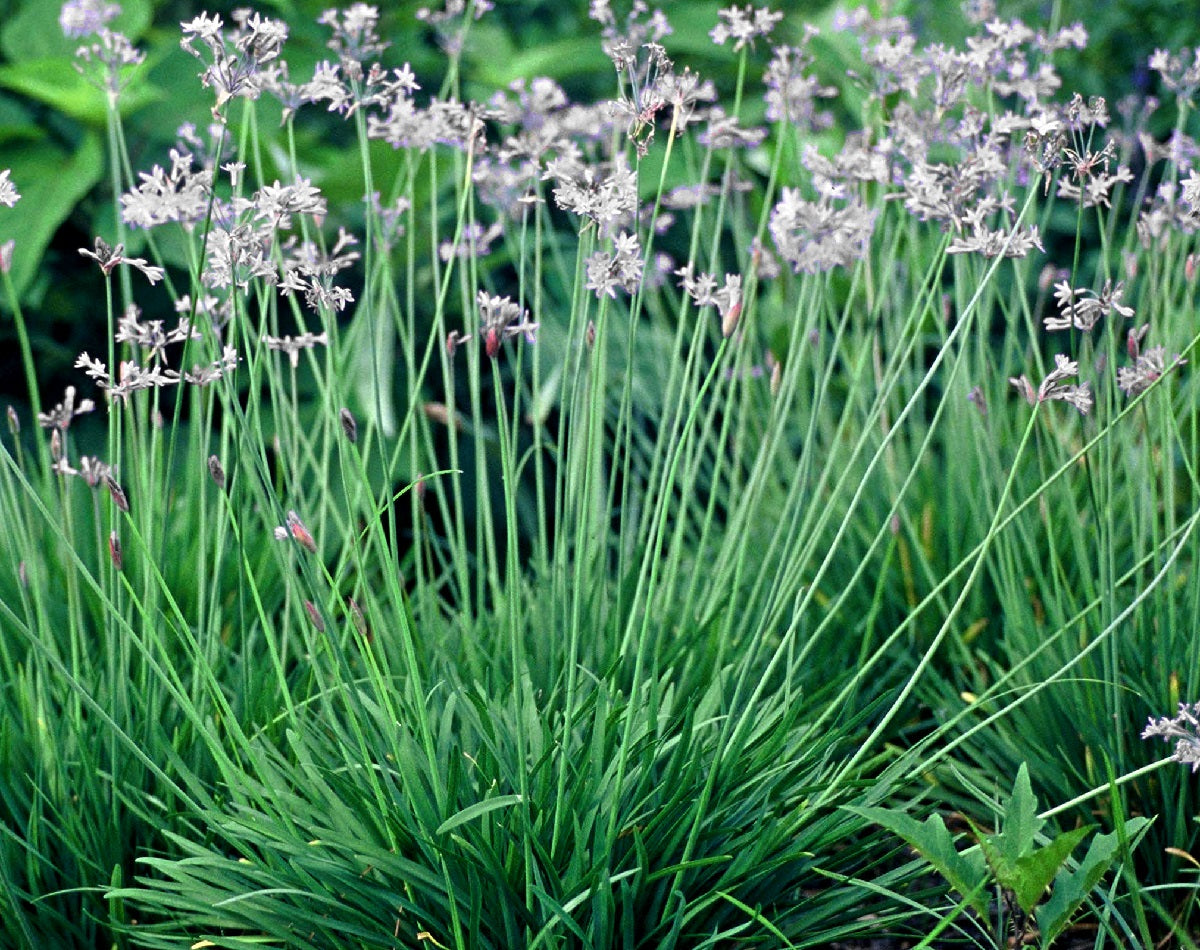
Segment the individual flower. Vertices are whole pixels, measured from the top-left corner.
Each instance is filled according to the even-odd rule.
[[[1168,742],[1174,741],[1175,745],[1170,759],[1190,767],[1193,773],[1200,771],[1200,703],[1189,704],[1180,702],[1177,716],[1171,718],[1163,717],[1158,719],[1150,718],[1147,726],[1140,735],[1143,739],[1159,737]]]
[[[1200,86],[1200,48],[1195,49],[1183,48],[1174,56],[1164,49],[1156,49],[1148,61],[1149,69],[1159,73],[1164,87],[1174,93],[1181,102],[1193,103],[1196,91]]]
[[[483,339],[486,355],[493,359],[498,355],[501,343],[505,340],[524,334],[528,343],[533,343],[538,325],[530,321],[529,312],[507,297],[490,295],[480,290],[476,300],[481,322],[479,334]],[[471,338],[472,334],[463,334],[451,332],[447,339],[447,349],[452,354],[457,347]]]
[[[240,8],[233,14],[237,27],[226,37],[220,16],[203,13],[192,20],[181,24],[183,35],[180,46],[206,64],[200,75],[202,86],[216,90],[216,101],[212,110],[214,117],[219,117],[220,111],[230,99],[240,96],[253,100],[258,98],[268,75],[267,65],[279,57],[288,33],[286,23],[270,19]]]
[[[781,256],[790,263],[795,273],[815,273],[839,266],[849,266],[865,255],[874,229],[875,213],[856,199],[850,199],[844,207],[836,207],[832,194],[824,194],[815,202],[804,201],[798,188],[784,187],[779,201],[771,213],[769,228],[773,240]]]
[[[552,193],[560,209],[588,218],[606,231],[635,213],[638,207],[637,174],[622,162],[617,163],[607,175],[593,166],[585,165],[575,156],[555,158],[548,162],[542,179],[557,181]]]
[[[287,353],[292,369],[298,368],[299,355],[302,350],[311,349],[318,345],[327,345],[328,340],[327,333],[314,334],[310,332],[306,332],[294,337],[287,335],[280,337],[265,335],[261,338],[269,349]]]
[[[120,5],[106,0],[68,0],[61,5],[59,17],[59,24],[65,36],[69,38],[79,38],[98,33],[114,18],[122,11]]]
[[[340,311],[355,298],[349,289],[335,285],[332,280],[336,274],[349,267],[360,258],[359,252],[353,249],[358,241],[342,227],[333,246],[326,249],[312,241],[297,241],[294,236],[285,241],[282,248],[286,255],[282,261],[283,277],[279,284],[280,293],[287,295],[297,290],[304,294],[307,305],[314,310],[326,309]]]
[[[240,360],[236,348],[225,344],[222,349],[222,355],[207,366],[193,365],[192,369],[183,374],[184,381],[197,386],[205,386],[233,372]]]
[[[333,35],[326,45],[335,52],[343,62],[353,62],[361,65],[384,51],[390,44],[381,40],[378,31],[379,10],[374,6],[357,1],[344,10],[328,9],[317,18],[318,24],[330,27]]]
[[[130,69],[144,62],[146,54],[136,48],[124,34],[101,27],[98,33],[96,42],[81,46],[76,51],[75,68],[89,83],[108,95],[110,102],[115,103],[121,91],[128,82]]]
[[[193,154],[173,148],[170,152],[171,167],[169,172],[156,164],[149,173],[139,172],[140,184],[121,197],[122,217],[126,224],[136,228],[149,228],[167,222],[177,222],[189,230],[204,220],[209,212],[213,178],[211,169],[195,169]]]
[[[1047,375],[1036,391],[1024,375],[1008,380],[1032,406],[1050,400],[1061,400],[1073,405],[1080,413],[1085,415],[1089,412],[1093,402],[1088,383],[1078,385],[1068,384],[1063,381],[1078,375],[1078,363],[1061,354],[1055,354],[1056,368]]]
[[[1044,325],[1048,331],[1064,330],[1073,327],[1087,333],[1104,317],[1114,312],[1124,318],[1131,318],[1135,312],[1133,308],[1123,304],[1124,282],[1114,284],[1108,279],[1099,294],[1088,289],[1073,289],[1064,279],[1055,285],[1055,297],[1059,310],[1058,315],[1044,317]]]
[[[141,322],[139,307],[131,304],[119,319],[115,336],[115,341],[132,344],[142,348],[147,359],[154,363],[161,363],[165,357],[165,347],[170,344],[201,339],[201,334],[193,326],[186,316],[180,317],[175,328],[168,330],[164,329],[164,323],[160,320]]]
[[[767,121],[777,122],[782,121],[806,130],[827,129],[833,122],[833,116],[828,111],[816,109],[817,99],[837,96],[836,88],[821,85],[818,79],[805,71],[813,64],[813,58],[804,47],[782,46],[775,48],[773,57],[764,75],[766,114]],[[805,37],[805,43],[817,31],[810,27]]]
[[[693,264],[690,262],[673,272],[680,277],[679,285],[698,307],[715,306],[722,321],[722,334],[728,337],[740,316],[743,292],[741,275],[725,274],[724,286],[718,289],[716,279],[711,275],[702,272],[698,277],[693,277]]]
[[[10,208],[14,206],[21,197],[16,188],[9,178],[11,170],[9,169],[0,170],[0,203]]]
[[[39,424],[42,428],[53,428],[60,431],[68,429],[73,419],[77,416],[94,411],[95,407],[94,401],[90,399],[84,399],[75,404],[76,390],[74,386],[68,386],[65,391],[63,401],[47,412],[40,413],[38,418]]]
[[[108,277],[119,264],[127,264],[141,271],[153,285],[163,278],[164,274],[163,268],[150,265],[144,258],[129,258],[124,255],[124,244],[118,244],[114,247],[110,247],[101,237],[95,237],[94,250],[80,248],[79,253],[96,261],[100,267],[103,274]]]
[[[106,365],[101,361],[84,352],[76,360],[75,367],[80,368],[114,399],[126,399],[134,392],[177,384],[180,379],[179,373],[156,364],[147,368],[131,361],[122,361],[118,369],[117,382],[114,383]]]
[[[727,40],[734,39],[733,50],[737,52],[747,45],[753,46],[754,40],[758,37],[767,37],[775,26],[783,17],[783,13],[776,13],[764,8],[755,8],[748,4],[741,10],[735,5],[717,12],[721,22],[709,32],[710,38],[718,45],[724,45]]]
[[[1164,346],[1155,346],[1135,355],[1134,364],[1129,367],[1121,367],[1117,369],[1117,386],[1129,397],[1136,396],[1148,388],[1170,369],[1187,362],[1178,353],[1168,364],[1165,355],[1166,351]]]
[[[593,290],[598,298],[606,294],[615,299],[618,288],[633,294],[641,283],[643,268],[643,259],[637,235],[622,231],[614,241],[614,249],[612,253],[600,251],[592,255],[587,262],[587,289]]]

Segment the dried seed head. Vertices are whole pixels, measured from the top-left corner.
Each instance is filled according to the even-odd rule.
[[[344,407],[339,410],[339,419],[344,433],[347,439],[353,444],[357,442],[357,423],[355,417],[348,408]]]
[[[769,389],[770,393],[773,397],[777,395],[781,384],[781,364],[772,351],[768,350],[765,357],[765,362],[770,371],[769,382]]]
[[[353,598],[349,598],[349,606],[352,621],[357,632],[368,643],[372,641],[373,637],[372,632],[366,622],[362,608]]]
[[[130,508],[127,496],[124,490],[111,475],[105,474],[104,478],[106,486],[113,501],[117,508],[123,512],[128,513]]]
[[[211,477],[219,489],[224,490],[226,482],[226,475],[221,463],[217,455],[213,454],[208,458],[208,469]]]
[[[728,338],[733,332],[737,325],[742,309],[742,305],[740,299],[733,302],[724,312],[722,318],[722,333],[723,337]]]
[[[458,413],[451,414],[449,407],[443,402],[424,402],[423,409],[426,416],[432,421],[448,426],[453,426],[456,430],[461,431],[464,423]]]
[[[305,610],[308,615],[311,622],[318,632],[324,633],[326,628],[324,621],[318,609],[314,603],[308,600],[304,600],[304,606]]]
[[[116,570],[120,572],[123,568],[123,555],[122,546],[116,531],[115,530],[110,533],[109,540],[109,546],[110,558]]]

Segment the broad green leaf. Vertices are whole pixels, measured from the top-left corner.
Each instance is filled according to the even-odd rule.
[[[1100,881],[1111,865],[1119,849],[1120,843],[1118,834],[1113,832],[1108,834],[1095,836],[1077,870],[1072,872],[1065,869],[1054,878],[1054,890],[1037,915],[1038,923],[1044,937],[1044,946],[1048,946],[1066,927],[1087,896]],[[1150,819],[1139,817],[1126,820],[1125,833],[1128,838],[1134,838],[1150,824]]]
[[[1092,831],[1094,826],[1084,826],[1059,835],[1048,845],[1018,859],[1015,863],[1014,876],[1011,881],[1000,881],[1001,885],[1010,888],[1023,912],[1030,913],[1042,898],[1057,873],[1062,869],[1075,847]]]
[[[35,140],[44,138],[46,133],[23,103],[11,96],[0,94],[0,145],[19,140]]]
[[[982,914],[987,915],[987,901],[982,893],[988,867],[980,851],[958,852],[942,818],[933,814],[922,823],[900,812],[874,807],[855,808],[847,806],[846,810],[882,826],[903,839],[922,855],[957,891],[970,899],[971,906]]]
[[[461,810],[443,822],[436,830],[436,834],[443,834],[457,827],[492,811],[520,803],[523,798],[518,794],[507,794],[475,803]]]
[[[505,87],[514,80],[534,76],[553,76],[560,79],[604,68],[608,61],[591,37],[578,36],[557,40],[549,40],[531,49],[519,51],[508,57],[489,57],[476,63],[480,81],[491,86]]]
[[[1022,763],[1015,778],[1012,795],[1005,801],[1001,832],[991,837],[992,843],[1010,866],[1033,850],[1035,843],[1035,836],[1044,823],[1037,815],[1037,800],[1033,794],[1026,764]]]
[[[103,126],[106,116],[106,102],[104,94],[75,69],[71,58],[62,56],[23,61],[17,64],[0,65],[0,86],[48,105],[75,119],[97,126]],[[122,114],[127,114],[160,97],[162,93],[146,79],[146,64],[131,69],[129,84],[121,93],[119,107]]]
[[[73,57],[78,47],[95,42],[94,38],[67,37],[63,34],[59,21],[62,3],[54,0],[25,0],[14,13],[6,18],[0,33],[0,50],[10,62],[21,63],[31,60],[55,57]],[[131,40],[139,38],[149,26],[152,19],[152,0],[122,0],[120,14],[108,24],[109,28],[124,35]]]
[[[0,243],[14,238],[15,244],[11,276],[19,295],[28,287],[36,273],[44,253],[53,235],[81,198],[89,192],[102,177],[104,166],[103,154],[98,136],[88,133],[72,154],[50,140],[16,144],[4,150],[3,166],[11,169],[11,179],[22,197],[12,209],[0,208]]]

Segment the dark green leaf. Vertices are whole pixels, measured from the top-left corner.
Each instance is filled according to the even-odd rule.
[[[0,242],[16,239],[11,276],[19,294],[28,286],[35,274],[53,234],[83,196],[94,187],[103,174],[103,155],[98,137],[88,134],[73,154],[48,141],[16,145],[5,150],[4,166],[11,168],[11,179],[22,196],[16,205],[0,214]]]

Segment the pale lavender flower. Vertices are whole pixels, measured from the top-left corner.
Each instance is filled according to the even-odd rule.
[[[311,349],[318,345],[327,345],[328,339],[326,332],[316,334],[306,332],[294,337],[287,335],[279,337],[264,335],[262,339],[269,349],[283,352],[287,354],[292,369],[298,368],[299,355],[302,350]]]
[[[771,213],[769,228],[777,250],[797,273],[814,273],[831,269],[837,266],[849,266],[865,255],[874,229],[875,213],[856,199],[849,199],[844,207],[835,207],[831,195],[823,195],[815,202],[805,201],[797,188],[783,187],[780,200]]]
[[[98,33],[114,18],[122,11],[120,5],[106,0],[68,0],[61,5],[59,17],[59,24],[65,36],[69,38],[79,38]]]
[[[75,367],[80,368],[115,400],[127,399],[133,392],[179,384],[180,373],[157,364],[147,368],[132,361],[121,361],[115,383],[104,363],[84,352],[76,360]]]
[[[724,45],[729,38],[734,41],[733,48],[735,52],[742,50],[747,44],[753,47],[754,40],[759,37],[767,37],[776,25],[783,17],[783,13],[776,13],[764,8],[755,8],[749,4],[740,10],[736,5],[719,11],[720,23],[710,31],[710,38],[718,45]]]
[[[1133,366],[1117,368],[1117,377],[1118,387],[1129,397],[1136,396],[1147,389],[1170,369],[1187,362],[1178,354],[1167,364],[1164,346],[1155,346],[1136,354]]]
[[[471,222],[464,226],[460,242],[456,245],[450,240],[445,240],[439,245],[438,253],[441,260],[448,261],[455,257],[462,259],[482,259],[490,254],[493,242],[503,234],[503,224],[498,221],[485,228],[478,222]]]
[[[724,115],[722,110],[714,107],[707,127],[696,139],[703,146],[716,149],[735,148],[754,149],[764,141],[767,133],[765,128],[742,128],[737,117]]]
[[[130,304],[119,319],[115,338],[116,342],[123,342],[141,347],[145,352],[145,358],[154,363],[161,363],[165,358],[165,347],[170,344],[201,339],[201,335],[191,324],[187,317],[181,317],[174,329],[165,330],[162,320],[152,320],[142,324],[139,319],[141,313],[136,305]]]
[[[0,171],[0,203],[10,208],[14,206],[21,197],[15,186],[11,181],[9,177],[11,169],[4,169]]]
[[[529,319],[529,312],[507,297],[490,295],[480,290],[476,300],[482,326],[479,331],[483,339],[486,355],[494,359],[498,354],[503,341],[523,334],[529,343],[535,342],[535,336],[538,325]],[[470,338],[461,336],[456,339],[456,344]]]
[[[363,64],[382,53],[390,44],[381,40],[378,31],[379,12],[376,7],[365,3],[357,2],[344,10],[328,9],[319,16],[317,22],[332,29],[332,36],[327,44],[329,48],[336,52],[341,60]]]
[[[466,30],[465,14],[467,7],[467,0],[443,0],[442,9],[423,7],[418,9],[415,15],[418,20],[429,24],[434,27],[438,35],[439,44],[448,56],[456,57],[461,53],[463,40]],[[494,8],[490,0],[473,0],[473,18],[477,20]]]
[[[283,185],[277,180],[271,185],[264,185],[256,194],[253,200],[258,213],[270,227],[286,230],[292,228],[292,214],[303,214],[323,218],[327,211],[326,203],[319,190],[310,181],[297,175],[294,182],[289,185]]]
[[[1111,280],[1107,280],[1100,294],[1088,289],[1073,289],[1065,279],[1055,285],[1055,296],[1060,314],[1048,316],[1043,320],[1047,331],[1065,330],[1074,327],[1084,332],[1090,332],[1100,319],[1114,312],[1124,318],[1131,318],[1135,312],[1133,308],[1123,304],[1124,282],[1119,282],[1114,286]]]
[[[94,246],[94,251],[83,248],[78,249],[81,255],[94,259],[100,267],[103,274],[108,277],[118,265],[124,263],[141,271],[153,285],[163,278],[164,274],[163,268],[151,265],[143,258],[131,258],[124,256],[124,244],[118,244],[114,247],[110,247],[102,238],[96,236]]]
[[[358,242],[346,229],[340,227],[338,237],[332,248],[323,249],[313,241],[298,242],[295,236],[289,237],[281,249],[286,253],[282,263],[283,277],[279,284],[280,293],[287,295],[297,291],[304,293],[307,305],[315,311],[323,307],[340,312],[355,298],[347,288],[334,286],[333,279],[336,274],[349,267],[360,258],[359,252],[352,249]]]
[[[255,224],[240,224],[230,229],[214,228],[208,235],[206,261],[201,281],[209,288],[235,287],[247,291],[252,280],[260,279],[271,285],[278,283],[279,275],[270,254],[272,240],[270,233]]]
[[[717,280],[711,275],[703,272],[693,277],[694,266],[691,261],[673,272],[680,277],[679,285],[698,307],[715,306],[724,323],[732,317],[734,321],[739,313],[743,292],[741,275],[727,273],[724,278],[724,285],[717,290]]]
[[[1171,718],[1163,717],[1156,720],[1151,717],[1141,735],[1143,739],[1159,737],[1168,742],[1175,741],[1175,746],[1170,759],[1190,767],[1193,773],[1200,771],[1200,703],[1190,704],[1181,702],[1176,716]]]
[[[76,388],[68,385],[65,390],[63,401],[55,405],[53,409],[39,414],[38,419],[39,425],[43,428],[53,428],[65,432],[69,427],[74,418],[80,415],[94,411],[95,407],[94,401],[90,399],[84,399],[76,403]]]
[[[1024,258],[1034,249],[1044,251],[1037,225],[1014,229],[1010,231],[990,229],[981,224],[974,224],[969,235],[959,236],[948,245],[947,254],[976,253],[989,259],[1001,256],[1008,258]]]
[[[183,374],[184,381],[197,386],[205,386],[233,372],[240,360],[237,351],[234,347],[226,345],[222,349],[222,355],[207,366],[193,365],[191,370]]]
[[[1176,54],[1170,54],[1166,49],[1157,49],[1150,58],[1148,65],[1151,70],[1159,73],[1164,87],[1174,92],[1179,100],[1191,103],[1200,84],[1200,48],[1195,49],[1183,48]]]
[[[81,46],[77,49],[74,67],[88,82],[108,95],[110,102],[115,102],[127,81],[130,68],[142,64],[146,55],[135,48],[125,35],[102,28],[98,34],[98,41],[89,45]]]
[[[200,75],[202,85],[216,91],[216,101],[212,110],[214,117],[220,117],[220,111],[230,99],[239,96],[256,100],[263,89],[267,65],[278,58],[288,31],[285,23],[239,9],[234,15],[238,27],[226,38],[220,16],[204,13],[190,21],[181,24],[183,35],[180,46],[206,64]]]
[[[1180,183],[1182,187],[1181,194],[1182,200],[1188,207],[1193,214],[1200,214],[1200,174],[1194,166],[1188,170],[1188,176]],[[0,189],[4,183],[0,181]],[[4,174],[0,174],[1,180]]]
[[[614,251],[610,254],[600,250],[587,260],[587,289],[593,290],[598,298],[606,294],[615,299],[619,288],[631,294],[637,290],[641,282],[644,263],[637,235],[622,232],[614,239]]]
[[[193,154],[175,149],[170,149],[171,167],[169,172],[156,164],[150,173],[139,172],[140,185],[121,196],[122,219],[132,227],[149,228],[167,222],[178,222],[188,230],[204,220],[209,210],[212,184],[212,172],[207,169],[195,169]]]
[[[1078,385],[1066,384],[1065,380],[1078,375],[1078,363],[1061,354],[1055,354],[1056,368],[1047,375],[1036,391],[1025,376],[1010,378],[1009,381],[1032,406],[1050,400],[1059,400],[1064,401],[1075,407],[1080,413],[1085,415],[1089,412],[1093,402],[1088,383]]]
[[[828,128],[832,125],[833,117],[829,112],[816,110],[817,99],[837,96],[836,88],[821,85],[818,79],[806,73],[814,59],[805,48],[794,46],[775,47],[773,58],[764,74],[766,117],[771,122],[785,122],[809,131]],[[816,33],[815,28],[807,28],[805,42]]]
[[[622,162],[618,162],[607,176],[593,166],[585,165],[576,157],[556,157],[547,164],[543,179],[557,180],[553,195],[559,207],[567,211],[591,219],[605,232],[636,212],[638,203],[636,174]]]

